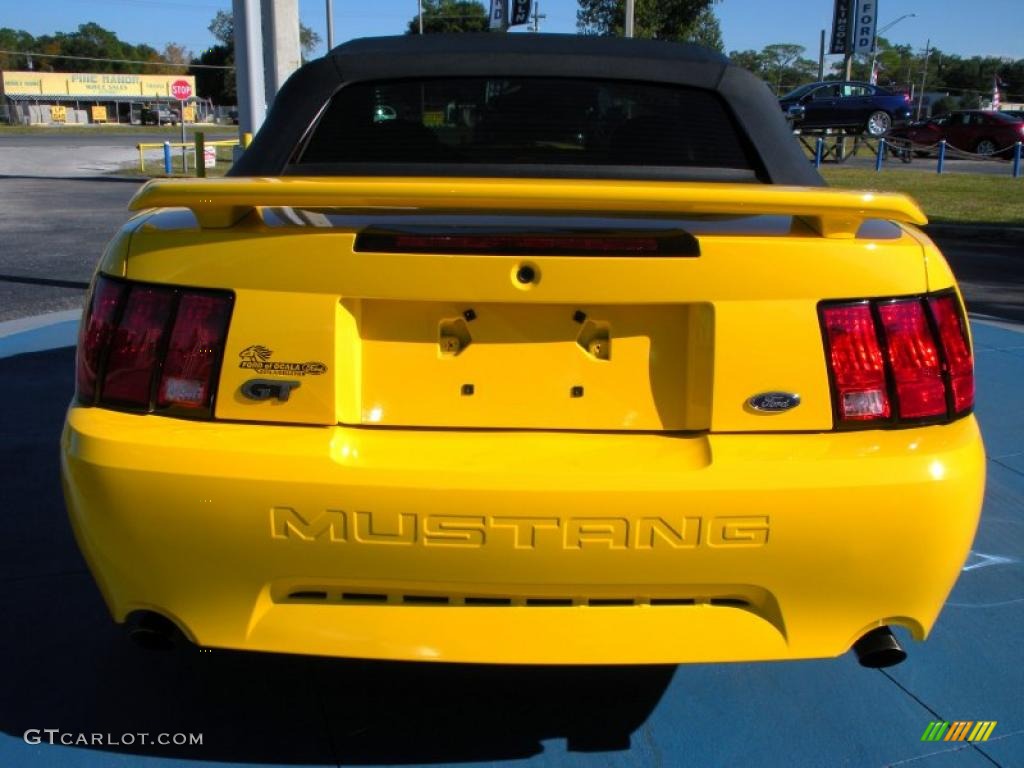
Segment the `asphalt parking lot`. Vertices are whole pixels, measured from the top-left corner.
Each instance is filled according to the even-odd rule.
[[[631,668],[516,668],[372,662],[182,649],[165,654],[140,651],[112,624],[70,535],[58,484],[57,437],[72,388],[74,313],[103,242],[126,216],[124,206],[138,182],[0,177],[0,322],[0,432],[0,479],[9,527],[0,543],[0,607],[7,631],[0,634],[0,766],[449,764],[567,766],[1024,766],[1024,529],[1024,409],[1020,405],[1024,358],[1024,247],[1012,241],[984,243],[954,235],[941,242],[962,281],[972,312],[1013,322],[974,321],[978,383],[978,411],[988,450],[988,484],[982,521],[971,556],[928,642],[915,645],[902,633],[910,659],[889,671],[864,670],[850,657],[806,662]],[[934,720],[998,721],[991,738],[985,743],[921,742],[924,729]],[[26,730],[110,735],[105,745],[26,743]],[[202,745],[142,744],[141,734],[202,734]],[[24,317],[56,310],[71,310],[36,322]]]

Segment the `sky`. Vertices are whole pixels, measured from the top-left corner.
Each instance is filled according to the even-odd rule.
[[[145,43],[161,50],[168,41],[184,45],[197,54],[216,42],[206,29],[218,9],[231,10],[231,0],[38,0],[31,2],[0,0],[0,26],[26,30],[34,35],[74,30],[79,24],[92,21],[112,30],[123,40],[136,44]],[[976,4],[955,0],[879,0],[879,29],[905,14],[917,14],[899,22],[883,35],[895,43],[908,44],[923,50],[928,40],[943,51],[964,56],[985,55],[1024,59],[1024,0],[985,0]],[[820,29],[830,29],[833,0],[722,0],[714,6],[721,25],[726,51],[758,49],[773,43],[795,43],[805,47],[807,58],[817,59]],[[404,33],[408,20],[416,14],[416,0],[334,0],[335,44],[357,37]],[[575,33],[576,0],[540,0],[540,12],[548,17],[540,23],[541,32]],[[318,54],[326,49],[325,0],[299,0],[301,20],[323,37]]]

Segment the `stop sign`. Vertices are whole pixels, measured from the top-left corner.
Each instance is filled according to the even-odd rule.
[[[171,95],[176,99],[180,101],[184,101],[192,96],[192,87],[188,81],[182,80],[175,80],[170,87]]]

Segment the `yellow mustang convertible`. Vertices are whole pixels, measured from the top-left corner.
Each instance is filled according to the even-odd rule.
[[[259,134],[225,179],[150,181],[130,202],[136,214],[116,235],[98,264],[77,350],[77,391],[62,438],[64,488],[76,536],[114,618],[151,642],[175,632],[202,646],[383,659],[532,664],[678,663],[835,657],[853,648],[866,666],[891,665],[906,656],[889,626],[925,639],[957,577],[978,523],[984,482],[983,446],[973,414],[973,360],[962,301],[946,261],[917,226],[927,221],[913,201],[901,195],[828,190],[795,143],[768,89],[752,75],[704,49],[652,41],[487,34],[366,39],[346,44],[297,71],[279,94]]]

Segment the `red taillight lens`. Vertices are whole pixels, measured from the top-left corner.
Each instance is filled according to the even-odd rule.
[[[216,374],[222,358],[233,301],[232,295],[226,292],[198,291],[122,281],[100,276],[96,282],[89,312],[80,333],[76,376],[79,402],[146,411],[186,408],[182,413],[195,417],[212,416]]]
[[[945,415],[947,408],[945,389],[938,351],[921,302],[917,299],[906,301],[897,301],[880,304],[879,311],[887,342],[887,355],[891,368],[896,388],[898,416],[904,419],[915,419]]]
[[[887,419],[891,412],[887,389],[883,359],[870,306],[866,302],[861,304],[825,308],[822,313],[829,348],[839,419],[858,421]]]
[[[159,357],[172,307],[174,292],[170,289],[136,285],[131,287],[122,316],[112,339],[101,391],[103,402],[135,408],[148,408],[150,403],[153,374]]]
[[[163,408],[174,406],[189,408],[200,408],[208,405],[214,384],[213,377],[222,357],[227,325],[231,310],[231,301],[229,296],[206,294],[185,294],[181,297],[164,364],[157,399],[157,406]]]
[[[91,404],[95,400],[97,379],[102,357],[109,343],[126,291],[127,286],[123,283],[112,281],[103,277],[98,277],[93,290],[90,307],[80,327],[76,360],[76,380],[77,396],[81,402]]]
[[[941,296],[929,299],[929,303],[939,334],[946,361],[953,397],[954,414],[960,414],[973,407],[975,387],[972,355],[958,304],[954,296]]]
[[[895,425],[945,422],[969,412],[974,402],[973,361],[963,314],[957,298],[949,293],[943,295],[885,300],[868,300],[821,306],[821,318],[827,345],[826,352],[832,380],[837,427],[869,427],[878,421]]]

